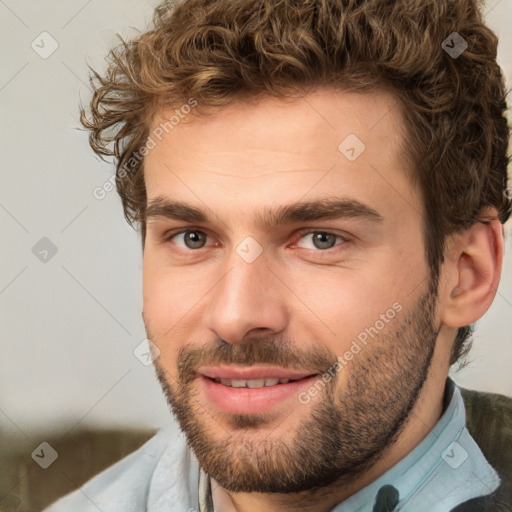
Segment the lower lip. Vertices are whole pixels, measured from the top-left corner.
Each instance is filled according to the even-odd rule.
[[[291,382],[258,388],[237,388],[226,386],[211,379],[203,376],[199,377],[201,385],[208,400],[219,409],[228,413],[232,413],[253,414],[267,412],[277,405],[292,397],[297,397],[302,388],[306,388],[319,378],[318,374],[306,378]]]

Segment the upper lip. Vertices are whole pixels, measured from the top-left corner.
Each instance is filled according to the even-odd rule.
[[[245,380],[279,378],[280,379],[298,379],[317,374],[314,372],[293,370],[277,367],[252,366],[252,367],[218,366],[216,367],[201,367],[198,371],[199,374],[210,378],[233,379]]]

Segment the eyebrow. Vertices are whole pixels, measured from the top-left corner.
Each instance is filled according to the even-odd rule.
[[[279,206],[275,208],[266,208],[261,212],[255,214],[255,223],[267,229],[273,228],[279,225],[327,219],[348,218],[378,223],[382,223],[385,219],[377,211],[357,200],[345,198],[329,197],[306,202],[299,202]],[[199,208],[160,196],[158,196],[147,203],[146,219],[153,219],[157,217],[162,217],[190,223],[210,223],[211,219],[207,213]]]

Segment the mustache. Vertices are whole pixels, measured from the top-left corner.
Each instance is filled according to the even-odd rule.
[[[218,338],[212,343],[197,345],[186,344],[178,351],[178,379],[182,384],[186,384],[195,378],[199,367],[204,366],[235,365],[239,366],[272,365],[295,370],[303,370],[313,373],[325,373],[337,360],[337,356],[323,345],[315,344],[306,348],[299,347],[286,338],[277,338],[273,336],[253,338],[241,343],[234,344]]]

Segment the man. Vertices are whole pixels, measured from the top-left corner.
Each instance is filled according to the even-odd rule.
[[[448,376],[449,367],[465,357],[473,323],[484,315],[494,299],[502,269],[504,224],[510,212],[507,178],[508,129],[503,79],[496,61],[497,37],[483,24],[480,9],[472,0],[375,1],[327,0],[186,0],[162,3],[155,12],[154,29],[112,51],[107,73],[96,77],[90,115],[82,110],[82,124],[91,131],[90,142],[97,154],[117,156],[117,185],[128,221],[140,224],[143,249],[143,317],[159,381],[185,437],[162,431],[137,451],[47,510],[250,512],[405,511],[423,512],[511,510],[511,399],[460,390]]]

